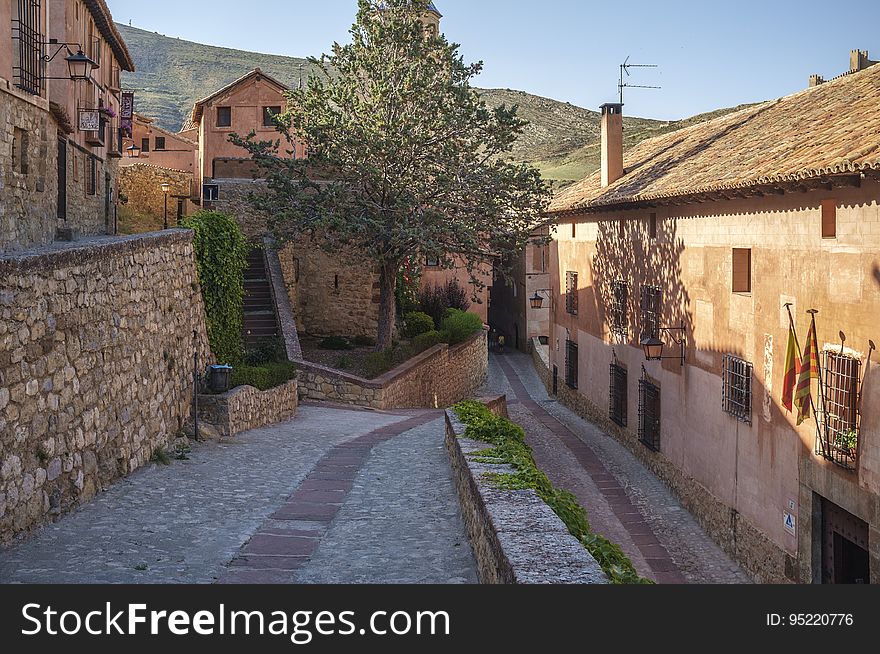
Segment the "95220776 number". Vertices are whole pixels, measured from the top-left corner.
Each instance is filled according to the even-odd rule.
[[[855,622],[853,614],[840,613],[790,614],[787,615],[772,613],[767,615],[766,626],[773,627],[852,627]]]

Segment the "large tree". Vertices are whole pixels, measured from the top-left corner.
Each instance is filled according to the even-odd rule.
[[[470,82],[482,70],[482,63],[466,65],[458,52],[459,46],[425,29],[420,20],[429,6],[426,0],[359,0],[359,10],[348,45],[333,44],[332,53],[313,60],[324,73],[311,76],[305,86],[288,93],[288,110],[274,119],[283,138],[273,144],[238,138],[265,171],[269,193],[256,201],[273,219],[273,227],[282,236],[313,235],[326,250],[358,253],[376,265],[381,292],[377,347],[389,347],[396,318],[395,293],[400,268],[412,257],[434,257],[447,267],[464,261],[473,283],[480,285],[478,272],[498,256],[524,248],[550,194],[534,167],[512,163],[506,155],[527,124],[517,116],[517,107],[488,108]],[[277,156],[295,140],[308,144],[308,161]]]

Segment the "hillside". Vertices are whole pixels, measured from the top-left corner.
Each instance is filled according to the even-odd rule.
[[[194,43],[123,25],[116,25],[128,45],[136,65],[137,72],[123,74],[124,87],[136,91],[136,111],[155,118],[160,126],[175,131],[181,128],[195,102],[257,67],[292,87],[311,73],[312,66],[306,59],[255,53]],[[521,116],[531,123],[513,151],[514,160],[530,162],[539,168],[546,179],[560,186],[579,180],[599,166],[599,113],[569,104],[513,90],[488,89],[481,92],[491,106],[518,104]],[[735,110],[728,109],[680,121],[668,122],[637,118],[624,118],[627,145]]]

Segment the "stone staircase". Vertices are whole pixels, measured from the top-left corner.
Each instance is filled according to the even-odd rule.
[[[246,345],[250,346],[265,338],[279,336],[280,332],[269,277],[267,273],[264,252],[262,248],[253,248],[249,254],[247,260],[247,267],[244,272],[244,316],[243,331]]]

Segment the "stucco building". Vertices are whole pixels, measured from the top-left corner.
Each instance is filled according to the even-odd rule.
[[[126,155],[121,161],[121,166],[129,166],[141,163],[188,173],[194,176],[197,164],[199,147],[198,142],[180,133],[171,132],[156,125],[155,120],[134,112],[132,123],[132,134],[130,139],[125,139],[124,144],[132,144],[124,148]],[[136,147],[137,156],[130,155],[132,146]]]
[[[602,106],[602,166],[593,175],[558,194],[549,211],[559,230],[551,248],[550,382],[562,400],[602,424],[629,447],[680,495],[711,535],[761,582],[880,582],[880,375],[873,346],[880,338],[880,66],[858,70],[805,91],[641,143],[625,154],[622,149],[622,105]],[[811,309],[816,309],[823,392],[811,387],[820,416],[799,426],[781,402],[789,324],[788,305],[803,347]],[[647,361],[642,342],[657,337],[665,344],[662,360]]]
[[[12,250],[50,243],[59,233],[63,238],[112,232],[114,228],[118,161],[121,155],[120,70],[134,70],[132,59],[103,0],[12,0],[0,3],[0,24],[6,32],[0,35],[0,121],[4,122],[0,144],[0,165],[3,181],[3,197],[0,203],[0,250]],[[75,72],[82,78],[72,79]]]

